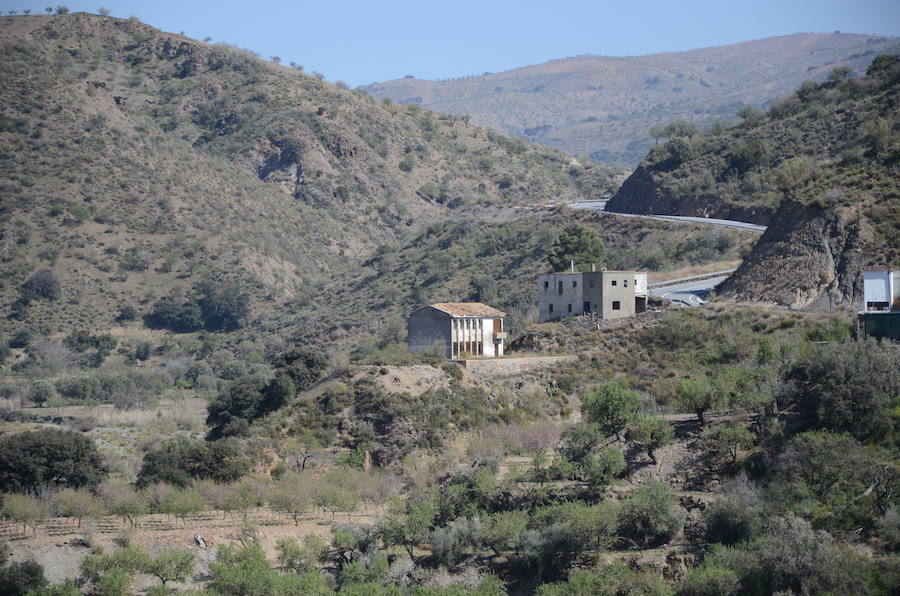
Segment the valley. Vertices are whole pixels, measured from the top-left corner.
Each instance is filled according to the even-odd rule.
[[[857,318],[865,268],[900,268],[898,90],[900,67],[893,37],[843,34],[799,34],[704,50],[630,58],[579,57],[461,81],[401,80],[354,90],[228,44],[202,42],[128,19],[50,8],[43,14],[0,15],[0,545],[0,593],[37,596],[370,594],[390,596],[894,594],[900,586],[897,437],[900,363],[896,342],[865,337]],[[647,274],[646,310],[618,319],[596,311],[544,322],[538,275],[577,269],[621,276],[633,304],[638,272]],[[506,347],[503,359],[480,358],[476,347],[445,359],[440,344],[416,351],[407,336],[408,314],[429,303],[500,314],[494,325],[464,314],[452,333],[486,329]],[[565,110],[576,109],[600,116],[579,124]]]

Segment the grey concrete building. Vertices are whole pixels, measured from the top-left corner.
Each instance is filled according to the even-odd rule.
[[[636,313],[646,311],[647,291],[647,274],[642,272],[601,270],[601,271],[555,273],[540,275],[538,279],[539,303],[539,320],[543,322],[568,317],[592,313],[604,319],[616,319],[632,316]]]
[[[443,353],[446,358],[459,358],[465,356],[499,357],[504,355],[504,346],[506,335],[504,328],[505,313],[481,303],[436,303],[416,309],[407,316],[407,343],[410,351],[424,352],[435,350]]]

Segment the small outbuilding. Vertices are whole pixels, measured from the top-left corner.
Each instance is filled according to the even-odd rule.
[[[447,358],[459,358],[467,356],[499,357],[504,355],[504,346],[506,335],[504,328],[504,318],[506,313],[481,303],[469,302],[452,302],[448,303],[436,303],[418,308],[407,315],[407,344],[410,351],[421,352],[437,351]]]

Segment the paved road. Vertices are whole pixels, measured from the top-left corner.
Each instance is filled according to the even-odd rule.
[[[650,294],[657,297],[666,298],[677,304],[689,306],[698,306],[704,303],[709,292],[725,280],[728,275],[693,281],[688,281],[666,286],[649,288]]]
[[[569,207],[573,209],[582,209],[600,211],[624,217],[635,217],[655,219],[667,221],[678,221],[709,224],[727,228],[751,230],[762,232],[766,231],[766,226],[757,225],[738,221],[699,217],[668,215],[644,215],[604,211],[608,201],[602,200],[595,201],[584,201],[572,203],[568,203]]]

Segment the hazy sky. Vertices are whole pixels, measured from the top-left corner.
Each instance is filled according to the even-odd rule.
[[[277,56],[323,73],[329,81],[343,80],[352,86],[411,75],[421,78],[434,79],[493,72],[579,54],[632,55],[692,49],[796,32],[835,32],[900,35],[900,0],[751,0],[747,2],[686,0],[605,1],[546,0],[364,1],[273,1],[236,2],[204,0],[94,0],[64,2],[74,11],[96,12],[101,5],[118,17],[136,16],[155,27],[201,39],[207,37],[256,51],[264,57]],[[51,4],[22,0],[0,0],[2,11],[28,8],[41,13]]]

